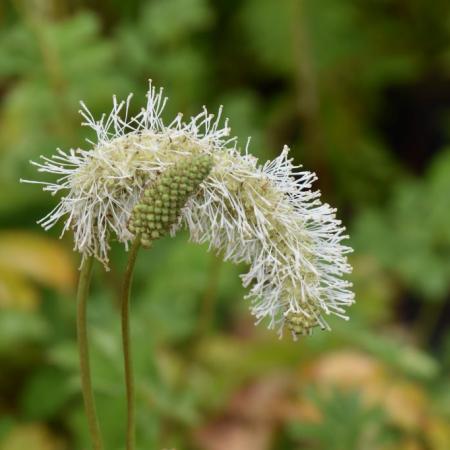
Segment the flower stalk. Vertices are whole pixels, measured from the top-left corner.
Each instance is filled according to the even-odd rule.
[[[133,274],[139,248],[141,244],[139,235],[137,236],[132,245],[130,250],[126,269],[123,282],[121,298],[121,318],[122,338],[124,362],[126,390],[127,406],[127,422],[126,445],[126,450],[134,450],[135,446],[135,403],[134,380],[130,339],[130,297]]]
[[[207,177],[211,170],[213,159],[208,156],[186,158],[181,162],[169,168],[144,190],[142,197],[133,208],[128,227],[135,236],[129,255],[122,288],[121,303],[122,334],[127,402],[127,427],[126,450],[135,450],[135,404],[134,381],[130,340],[130,298],[132,278],[138,251],[141,245],[145,248],[150,248],[153,241],[162,237],[168,233],[171,227],[179,220],[180,212],[185,205],[189,197],[197,191],[201,182]]]
[[[99,424],[96,411],[95,401],[93,393],[90,369],[86,313],[88,296],[93,264],[93,257],[88,257],[82,261],[77,293],[77,336],[79,353],[81,382],[83,397],[88,425],[93,447],[94,450],[103,450],[103,443]]]

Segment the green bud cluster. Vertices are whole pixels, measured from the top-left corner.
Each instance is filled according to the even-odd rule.
[[[315,314],[319,314],[319,309],[312,305],[308,305],[304,308],[309,315],[309,317],[302,313],[296,313],[292,312],[288,313],[285,317],[287,327],[297,336],[300,335],[306,335],[311,334],[312,329],[317,326],[320,325],[317,319]]]
[[[208,155],[188,157],[161,173],[153,183],[146,188],[142,197],[133,209],[128,227],[133,234],[140,237],[141,244],[145,247],[150,247],[153,240],[159,239],[167,234],[180,215],[180,211],[190,197],[195,194],[203,180],[208,176],[212,168],[213,162],[212,157]]]

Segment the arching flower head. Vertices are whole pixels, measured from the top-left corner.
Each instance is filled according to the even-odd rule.
[[[242,276],[243,285],[250,288],[251,311],[258,321],[268,318],[270,328],[277,327],[281,333],[285,324],[294,336],[310,333],[314,327],[329,328],[323,316],[334,314],[345,318],[345,308],[354,302],[350,283],[343,278],[352,270],[345,255],[352,250],[341,243],[347,237],[334,209],[320,201],[320,193],[311,189],[316,176],[293,165],[287,146],[277,158],[262,165],[248,151],[248,144],[242,153],[238,148],[236,138],[230,138],[227,120],[221,126],[221,112],[215,117],[205,110],[185,123],[180,114],[167,126],[160,117],[166,102],[162,92],[149,85],[146,107],[134,116],[128,117],[131,95],[123,102],[114,101],[111,113],[96,121],[83,102],[81,112],[87,125],[96,132],[97,139],[89,150],[73,149],[67,152],[58,149],[56,154],[36,164],[39,171],[61,175],[54,183],[44,183],[43,189],[53,194],[65,192],[56,208],[39,221],[46,230],[63,219],[63,232],[73,230],[75,249],[85,255],[93,255],[107,267],[110,241],[113,237],[127,246],[145,224],[145,240],[161,236],[151,231],[157,221],[164,229],[165,216],[172,235],[181,227],[187,227],[192,241],[209,244],[210,249],[223,253],[225,260],[248,263],[249,271]],[[147,220],[145,200],[157,202],[154,185],[165,172],[167,181],[176,176],[176,170],[192,158],[198,162],[205,157],[209,168],[195,182],[196,189],[184,198],[176,217],[156,210]]]

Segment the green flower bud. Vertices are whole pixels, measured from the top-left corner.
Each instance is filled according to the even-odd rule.
[[[145,247],[149,247],[152,241],[167,235],[172,225],[176,223],[182,209],[191,195],[195,194],[203,180],[209,175],[213,162],[211,157],[207,155],[188,157],[161,173],[151,186],[145,189],[143,196],[133,209],[128,227],[130,231],[136,235],[140,235],[141,244]]]

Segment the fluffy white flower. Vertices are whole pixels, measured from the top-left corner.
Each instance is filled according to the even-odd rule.
[[[286,322],[294,336],[309,333],[314,326],[328,328],[323,316],[332,313],[344,318],[344,308],[354,302],[350,283],[342,278],[351,271],[346,255],[351,249],[341,244],[344,229],[336,218],[334,209],[320,201],[320,192],[311,190],[316,176],[293,165],[286,146],[279,157],[262,165],[246,150],[242,153],[237,149],[236,138],[229,138],[227,122],[221,127],[221,110],[216,118],[205,110],[185,123],[180,114],[166,127],[161,118],[166,99],[150,85],[146,108],[134,117],[127,117],[131,96],[119,104],[115,98],[111,113],[96,122],[83,102],[81,113],[85,120],[84,124],[96,131],[97,139],[90,150],[77,149],[64,152],[58,149],[57,154],[36,164],[39,171],[62,175],[55,183],[44,183],[43,189],[55,194],[61,191],[65,193],[57,207],[39,222],[47,229],[64,219],[63,233],[70,228],[74,233],[75,249],[84,255],[93,255],[107,266],[110,239],[114,237],[127,245],[134,237],[128,228],[131,213],[147,185],[166,169],[187,156],[207,154],[213,158],[214,166],[198,193],[190,198],[171,233],[185,225],[188,229],[192,240],[199,243],[208,242],[211,249],[222,252],[225,259],[250,264],[250,270],[242,277],[244,286],[251,286],[249,296],[252,303],[252,312],[258,320],[269,317],[269,327],[279,327],[280,333]]]

